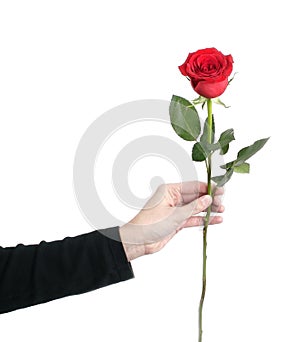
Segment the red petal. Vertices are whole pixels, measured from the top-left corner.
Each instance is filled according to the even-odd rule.
[[[223,80],[218,82],[214,82],[198,81],[192,80],[192,82],[191,83],[194,89],[198,94],[207,98],[214,98],[218,97],[222,94],[223,94],[227,87],[228,86],[228,82],[227,78]]]

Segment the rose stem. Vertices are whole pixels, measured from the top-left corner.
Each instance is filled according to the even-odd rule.
[[[199,308],[199,342],[202,342],[202,335],[203,331],[202,326],[203,306],[206,290],[206,272],[207,250],[207,234],[208,226],[210,218],[211,210],[211,206],[208,207],[203,230],[203,258],[202,281],[202,291]],[[208,117],[207,121],[208,129],[208,143],[212,144],[212,126],[213,122],[212,113],[212,100],[208,98],[207,103],[207,107]],[[212,196],[211,183],[211,171],[212,167],[211,158],[211,154],[208,155],[206,164],[207,170],[207,193]]]

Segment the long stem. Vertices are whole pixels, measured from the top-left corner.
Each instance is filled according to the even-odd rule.
[[[202,342],[203,326],[202,322],[203,314],[203,306],[206,290],[206,272],[207,250],[207,234],[208,226],[210,218],[211,210],[211,206],[208,207],[205,219],[205,224],[203,230],[203,257],[202,280],[202,291],[199,308],[199,342]],[[208,143],[212,144],[212,126],[213,122],[212,113],[212,103],[211,99],[207,99],[207,103],[208,121],[207,119],[208,127]],[[211,171],[212,167],[211,156],[210,154],[207,159],[207,174],[208,194],[212,196],[211,181]]]

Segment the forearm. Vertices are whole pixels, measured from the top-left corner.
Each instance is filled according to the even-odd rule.
[[[54,299],[86,292],[121,281],[129,279],[133,277],[131,266],[126,257],[123,246],[119,239],[111,239],[96,231],[73,237],[68,237],[59,241],[46,242],[42,240],[41,244],[24,246],[20,244],[15,247],[4,248],[0,247],[0,314],[13,310],[49,301]],[[118,228],[114,227],[105,231],[118,235]]]

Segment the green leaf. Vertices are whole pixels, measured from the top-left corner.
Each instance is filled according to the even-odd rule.
[[[234,140],[235,140],[234,133],[233,129],[228,129],[221,134],[219,139],[217,143],[210,145],[208,145],[208,146],[212,152],[213,151],[220,149],[221,150],[220,153],[221,155],[226,154],[229,148],[229,143]]]
[[[235,163],[235,161],[232,161],[230,162],[220,166],[220,168],[228,170],[229,169],[233,167]]]
[[[220,154],[222,155],[226,154],[229,148],[229,143],[234,140],[235,140],[234,134],[234,130],[233,129],[229,129],[225,131],[220,135],[219,141],[218,139],[218,143],[220,146],[221,151]]]
[[[220,176],[216,176],[211,178],[217,185],[219,187],[221,187],[227,183],[230,179],[233,173],[233,169],[228,169],[225,174]]]
[[[254,142],[253,144],[242,149],[238,152],[237,158],[235,163],[237,166],[242,164],[260,150],[265,144],[268,140],[270,138],[264,138],[266,139],[261,139]]]
[[[215,150],[214,145],[215,144],[209,144],[208,142],[209,130],[210,128],[208,124],[208,117],[205,121],[203,131],[203,133],[200,138],[200,143],[203,150],[205,151],[206,155],[208,155],[213,151]],[[214,142],[215,136],[215,128],[214,117],[212,114],[212,132],[211,139],[212,137],[212,142]]]
[[[201,143],[198,142],[194,144],[192,151],[192,160],[195,161],[200,161],[200,162],[205,160],[207,156],[206,153],[206,152],[203,148]]]
[[[207,117],[204,124],[203,133],[201,137],[200,136],[200,141],[205,144],[209,143],[208,142],[208,133],[210,128],[208,124],[208,119]],[[215,136],[215,126],[214,117],[212,114],[212,143],[214,142]]]
[[[237,166],[234,166],[233,170],[235,171],[233,172],[240,173],[249,173],[250,171],[250,164],[245,162],[245,163],[242,164]]]
[[[225,145],[222,149],[221,148],[220,155],[223,155],[227,153],[229,149],[229,144]]]
[[[190,141],[196,140],[200,133],[201,129],[200,122],[197,110],[192,103],[185,99],[179,96],[173,95],[170,105],[169,110],[171,124],[178,136],[185,140]]]
[[[234,166],[235,167],[242,165],[248,159],[260,150],[265,144],[268,140],[270,138],[264,138],[266,139],[262,139],[258,140],[251,145],[246,147],[242,149],[238,152],[237,159],[235,160],[220,166],[220,168],[228,170]]]

